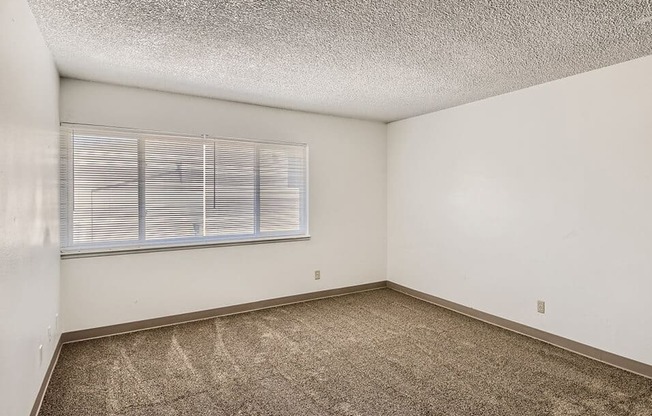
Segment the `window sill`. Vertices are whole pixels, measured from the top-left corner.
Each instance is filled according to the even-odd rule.
[[[143,247],[128,247],[100,249],[73,249],[61,252],[61,259],[70,259],[90,257],[96,257],[131,254],[145,253],[167,251],[172,251],[221,247],[274,243],[304,241],[308,241],[311,239],[310,235],[295,236],[257,239],[224,242],[222,241],[170,244],[154,245],[150,245]]]

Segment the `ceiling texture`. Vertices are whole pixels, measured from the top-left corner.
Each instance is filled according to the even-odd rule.
[[[652,0],[282,0],[28,0],[62,76],[298,110],[383,121],[392,121],[466,103],[640,57],[652,54]]]

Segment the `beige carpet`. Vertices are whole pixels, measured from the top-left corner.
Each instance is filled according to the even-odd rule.
[[[44,400],[40,415],[362,415],[652,415],[652,381],[516,334],[474,320],[387,289],[368,292],[65,345]]]

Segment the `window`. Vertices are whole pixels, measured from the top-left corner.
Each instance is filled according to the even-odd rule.
[[[62,128],[61,153],[61,245],[63,254],[108,252],[172,246],[184,246],[308,237],[307,193],[307,145],[301,144],[201,137],[186,137],[167,134],[98,128],[65,124]]]

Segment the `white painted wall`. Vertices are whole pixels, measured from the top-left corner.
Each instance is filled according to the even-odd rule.
[[[58,160],[58,104],[59,78],[49,51],[44,42],[25,0],[1,0],[0,6],[0,415],[20,416],[29,414],[61,333],[54,326],[59,304]],[[40,344],[44,345],[42,364],[39,359],[38,348]],[[47,326],[53,328],[52,341],[48,339]]]
[[[451,109],[393,123],[388,128],[388,279],[412,288],[652,365],[652,314],[649,303],[652,290],[652,65],[651,56]],[[536,313],[536,299],[546,300],[546,315]]]
[[[61,86],[61,120],[67,122],[86,123],[194,134],[306,142],[310,152],[310,241],[199,249],[77,259],[62,260],[62,308],[66,331],[90,328],[309,292],[384,280],[386,275],[386,125],[378,123],[304,113],[117,86],[64,79]],[[317,269],[321,270],[321,280],[315,281],[312,274]]]

